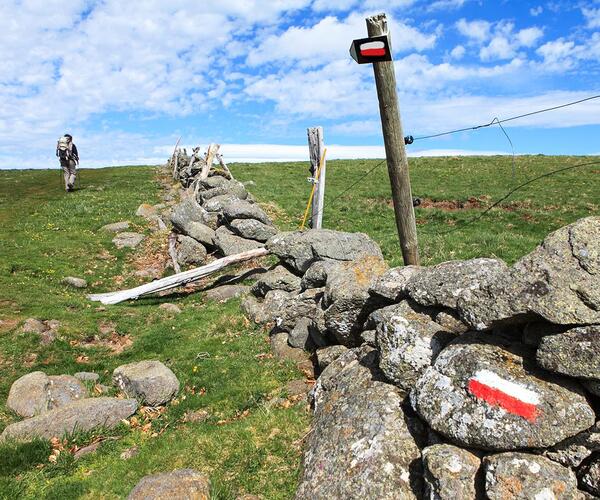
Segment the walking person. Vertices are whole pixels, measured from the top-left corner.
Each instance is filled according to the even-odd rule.
[[[69,134],[64,134],[58,141],[56,151],[56,156],[59,158],[61,167],[64,175],[65,188],[67,192],[73,191],[77,174],[76,167],[79,163],[79,159],[77,147],[73,142],[73,137]]]

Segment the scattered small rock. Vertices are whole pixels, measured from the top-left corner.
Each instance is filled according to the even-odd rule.
[[[180,469],[172,472],[162,473],[147,476],[141,479],[131,492],[127,498],[129,500],[148,500],[171,499],[208,500],[210,496],[210,484],[208,478],[203,474],[191,469]]]
[[[118,234],[112,241],[118,249],[127,248],[136,248],[146,237],[142,234],[131,232],[123,232]]]
[[[10,389],[7,401],[7,406],[14,412],[23,417],[30,417],[44,413],[48,411],[48,392],[50,385],[50,381],[47,375],[39,370],[25,375],[16,380],[12,385]]]
[[[87,288],[88,285],[86,280],[81,278],[75,277],[66,277],[61,280],[62,284],[70,286],[76,288]]]
[[[159,307],[159,309],[163,310],[169,313],[178,314],[180,314],[182,311],[178,305],[171,303],[162,303]]]
[[[225,302],[234,298],[236,298],[246,294],[250,291],[250,286],[246,285],[238,285],[235,284],[231,285],[222,285],[211,289],[206,291],[206,298],[218,302]]]
[[[145,404],[151,406],[156,406],[164,404],[168,402],[176,395],[179,390],[179,381],[171,370],[159,361],[153,360],[147,360],[123,365],[115,369],[113,373],[113,383],[130,397],[135,397]]]
[[[36,438],[50,439],[54,437],[62,438],[66,434],[70,434],[76,431],[89,431],[100,427],[109,428],[117,426],[122,420],[127,418],[137,410],[137,402],[133,399],[122,399],[102,397],[97,398],[88,398],[72,402],[67,405],[7,426],[0,436],[0,443],[10,438],[20,441],[29,441]]]
[[[100,378],[98,374],[93,372],[78,372],[73,375],[78,379],[84,381],[93,382],[97,382]]]
[[[201,423],[209,419],[210,415],[208,411],[204,410],[196,410],[194,411],[189,411],[185,413],[184,418],[184,422],[197,423]]]
[[[100,228],[101,231],[117,233],[125,231],[129,229],[130,225],[129,221],[120,221],[122,222],[117,222],[109,224],[106,225]]]

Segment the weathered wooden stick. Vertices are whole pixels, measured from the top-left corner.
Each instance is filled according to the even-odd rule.
[[[175,154],[176,156],[178,146],[181,139],[181,136],[180,136],[177,141],[172,155],[169,163],[173,163],[175,159]],[[173,172],[173,177],[175,177],[176,167],[177,163],[175,161],[175,166]]]
[[[176,274],[181,273],[181,269],[177,260],[176,243],[177,237],[175,233],[171,232],[169,235],[168,240],[169,245],[168,250],[170,256],[172,260],[173,266]]]
[[[174,288],[196,281],[230,265],[268,255],[269,251],[265,248],[258,248],[216,260],[209,264],[164,278],[127,290],[98,294],[91,294],[86,297],[93,301],[99,301],[105,304],[116,304],[131,299],[136,299],[141,296]]]
[[[218,153],[217,152],[216,157],[221,167],[226,173],[229,177],[229,178],[233,178],[233,177],[230,171],[223,158],[223,155]]]
[[[310,226],[314,229],[321,229],[324,204],[326,169],[326,161],[323,156],[324,151],[323,128],[319,127],[312,127],[307,129],[309,149],[309,153],[311,165],[311,175],[316,186],[312,204],[311,222]]]
[[[206,164],[203,168],[200,175],[200,180],[204,180],[208,177],[210,169],[212,166],[213,160],[219,149],[220,145],[215,143],[211,143],[208,148],[206,155]]]

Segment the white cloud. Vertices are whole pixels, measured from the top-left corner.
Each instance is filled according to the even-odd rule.
[[[282,62],[291,64],[299,60],[305,67],[320,66],[335,60],[340,60],[348,58],[348,50],[352,39],[366,37],[364,15],[356,13],[349,16],[343,21],[333,16],[327,16],[311,27],[293,26],[282,33],[277,35],[270,35],[251,51],[247,59],[247,63],[252,66],[273,62]],[[390,31],[395,52],[404,52],[414,50],[421,51],[433,47],[437,38],[435,34],[426,34],[411,26],[390,19]]]
[[[579,45],[574,41],[561,38],[548,42],[537,49],[537,54],[543,57],[542,69],[552,71],[563,72],[571,70],[584,61],[600,61],[600,33],[596,32],[589,38]]]
[[[454,47],[450,53],[450,56],[454,59],[459,60],[463,58],[465,54],[466,50],[464,46],[460,45],[458,45]]]
[[[541,5],[536,7],[530,8],[530,12],[529,10],[531,16],[536,17],[543,13],[543,8]]]
[[[519,49],[524,48],[530,48],[536,45],[537,41],[543,36],[543,31],[537,27],[531,27],[515,32],[513,23],[501,23],[495,24],[495,34],[488,44],[480,49],[480,57],[482,61],[487,61],[509,59],[515,57]]]
[[[429,5],[428,10],[432,11],[439,10],[460,9],[466,2],[466,0],[437,0]]]
[[[456,24],[458,31],[464,36],[478,42],[483,42],[489,39],[490,33],[491,23],[483,20],[468,21],[462,17]]]
[[[342,135],[371,136],[381,135],[381,123],[377,120],[358,120],[354,121],[342,122],[329,128],[331,131]]]
[[[600,28],[600,8],[596,9],[588,8],[581,8],[583,14],[585,17],[587,22],[586,26],[592,29],[596,28]]]

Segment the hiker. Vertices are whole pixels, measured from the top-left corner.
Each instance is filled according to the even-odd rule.
[[[73,137],[69,134],[64,134],[58,141],[56,151],[56,156],[60,159],[60,164],[64,174],[65,188],[67,192],[73,191],[76,177],[76,167],[79,163],[79,159],[77,147],[73,142]]]

